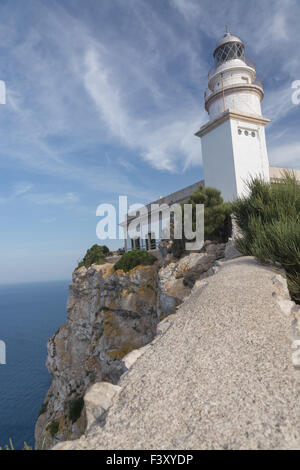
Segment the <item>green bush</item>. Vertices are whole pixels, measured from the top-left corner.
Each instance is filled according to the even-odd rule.
[[[125,272],[131,271],[130,270],[139,265],[152,265],[156,260],[156,258],[145,250],[133,250],[122,255],[121,259],[113,266],[115,270],[121,269]]]
[[[196,204],[204,204],[204,240],[214,240],[220,242],[226,242],[231,234],[232,227],[231,224],[231,212],[232,208],[230,203],[225,203],[220,193],[217,189],[201,185],[195,192],[191,194],[189,199],[185,204],[192,204],[193,210],[192,214],[193,230],[194,232],[196,229]],[[180,240],[173,239],[172,253],[177,259],[184,253],[186,240],[184,238]],[[182,204],[183,212],[184,210],[184,204]]]
[[[87,268],[93,264],[104,264],[106,256],[108,256],[110,252],[109,251],[108,247],[104,245],[102,246],[95,244],[89,249],[87,251],[83,259],[79,262],[78,267],[79,268],[83,266]]]
[[[231,216],[232,207],[230,203],[225,203],[219,190],[201,185],[199,189],[192,193],[187,203],[192,204],[194,209],[197,204],[204,204],[204,236],[205,240],[214,240],[220,242],[227,241],[229,236],[231,235]],[[196,211],[193,209],[193,230],[196,230]]]
[[[69,402],[69,418],[72,423],[75,423],[80,417],[84,406],[84,402],[83,397],[79,397],[74,399]]]
[[[237,248],[244,254],[254,256],[263,263],[271,262],[280,264],[286,270],[288,286],[292,297],[296,302],[300,303],[300,187],[295,178],[286,172],[281,183],[267,183],[255,178],[249,184],[249,196],[237,200],[233,206],[233,213],[240,231],[240,235],[237,241]]]
[[[57,421],[52,421],[48,427],[48,429],[52,437],[54,437],[57,433],[59,429],[59,422]]]

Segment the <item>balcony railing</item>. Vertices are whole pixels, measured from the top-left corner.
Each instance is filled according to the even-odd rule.
[[[247,66],[255,70],[255,63],[251,59],[243,57],[241,57],[237,60],[240,60],[244,62]],[[209,70],[208,75],[208,81],[215,73],[217,68],[222,66],[222,65],[226,63],[226,62],[221,63],[223,64],[216,64]],[[234,58],[233,60],[235,60]]]
[[[263,83],[261,79],[257,78],[251,83],[251,85],[255,85],[262,89],[263,91]],[[213,93],[213,91],[208,88],[207,88],[204,93],[204,101],[206,102],[208,99]],[[225,90],[232,87],[234,85],[238,86],[239,85],[246,85],[246,82],[241,82],[239,83],[235,83],[231,85],[226,85],[224,86],[224,90]],[[220,92],[222,90],[220,89],[216,90]]]
[[[212,93],[213,92],[209,89],[206,89],[204,93],[204,100],[206,101]]]
[[[261,88],[262,90],[263,88],[263,83],[261,79],[257,78],[252,82],[252,84],[257,86]]]

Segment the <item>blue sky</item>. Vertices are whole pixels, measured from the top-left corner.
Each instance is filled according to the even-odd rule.
[[[100,241],[96,238],[96,207],[101,203],[116,203],[119,195],[128,195],[129,202],[145,203],[202,179],[201,141],[193,135],[207,119],[203,104],[203,93],[207,85],[207,73],[212,64],[212,53],[216,42],[223,35],[225,23],[246,42],[246,55],[255,61],[258,76],[264,81],[265,96],[262,113],[272,120],[267,129],[267,140],[270,164],[300,169],[300,152],[299,129],[300,107],[291,102],[291,82],[300,79],[299,45],[300,41],[300,2],[296,0],[222,0],[16,0],[0,0],[0,79],[5,81],[7,89],[7,105],[0,105],[0,210],[1,216],[0,283],[62,279],[70,278],[71,272],[88,247]],[[116,248],[121,242],[109,245]]]

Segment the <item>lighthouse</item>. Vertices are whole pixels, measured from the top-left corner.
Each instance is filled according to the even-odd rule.
[[[226,32],[222,39],[218,42],[213,54],[214,58],[214,65],[208,74],[208,87],[204,94],[205,108],[209,116],[209,120],[196,134],[201,140],[205,185],[219,189],[224,199],[230,201],[247,194],[247,181],[255,177],[259,177],[269,182],[269,165],[265,135],[265,125],[270,121],[262,116],[261,105],[264,95],[262,82],[257,77],[254,63],[245,57],[245,47],[241,39],[233,35],[226,27]]]

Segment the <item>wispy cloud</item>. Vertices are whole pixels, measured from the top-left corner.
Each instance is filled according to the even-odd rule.
[[[64,194],[50,193],[35,193],[27,194],[25,197],[26,200],[34,203],[40,205],[68,205],[76,203],[79,201],[78,195],[71,192],[68,192]]]
[[[16,183],[12,188],[10,192],[7,196],[1,196],[0,199],[0,203],[4,204],[10,201],[12,201],[16,198],[23,196],[31,190],[33,186],[31,184],[25,183]]]
[[[147,118],[130,111],[121,95],[122,88],[115,83],[116,78],[101,59],[100,51],[90,50],[86,52],[85,63],[85,71],[83,78],[85,86],[106,125],[113,136],[118,138],[124,144],[130,148],[138,150],[141,156],[154,167],[161,170],[175,171],[181,168],[201,162],[200,151],[200,145],[193,133],[198,130],[200,120],[204,118],[204,113],[194,101],[189,93],[185,93],[184,107],[181,103],[177,103],[177,109],[161,114],[155,118],[152,116]]]
[[[27,193],[31,190],[33,186],[31,184],[21,183],[19,184],[18,184],[13,188],[13,192],[12,197],[16,197],[21,196]]]
[[[247,10],[247,21],[244,13],[247,2],[234,0],[214,4],[211,0],[174,0],[167,6],[169,15],[164,15],[153,2],[132,0],[126,3],[116,0],[113,5],[101,8],[101,16],[98,2],[90,0],[90,11],[95,13],[95,17],[87,14],[79,16],[79,3],[69,12],[70,1],[48,3],[35,0],[29,2],[39,20],[35,27],[24,30],[22,42],[11,27],[6,40],[13,54],[10,60],[17,73],[22,73],[22,82],[8,81],[8,115],[3,119],[4,129],[11,123],[14,127],[14,141],[2,138],[5,155],[40,172],[87,185],[91,189],[98,189],[100,177],[103,190],[112,192],[119,191],[134,194],[140,189],[143,196],[147,194],[122,171],[124,156],[106,168],[106,151],[99,155],[99,165],[86,165],[80,153],[91,146],[100,148],[104,143],[124,147],[156,169],[173,172],[182,171],[194,165],[201,165],[201,145],[193,134],[207,118],[203,105],[202,93],[206,86],[206,73],[212,58],[205,41],[211,41],[211,48],[224,30],[225,22],[247,42],[248,52],[256,55],[255,59],[264,64],[261,70],[265,76],[266,98],[264,109],[275,123],[291,112],[288,83],[300,70],[299,64],[296,60],[299,10],[295,0],[274,0],[270,9],[270,2],[255,2]],[[274,62],[281,62],[275,73],[284,74],[286,82],[268,89],[269,74],[274,72]],[[113,15],[117,8],[120,18]],[[16,16],[7,21],[17,21]],[[287,58],[286,50],[291,52]]]

